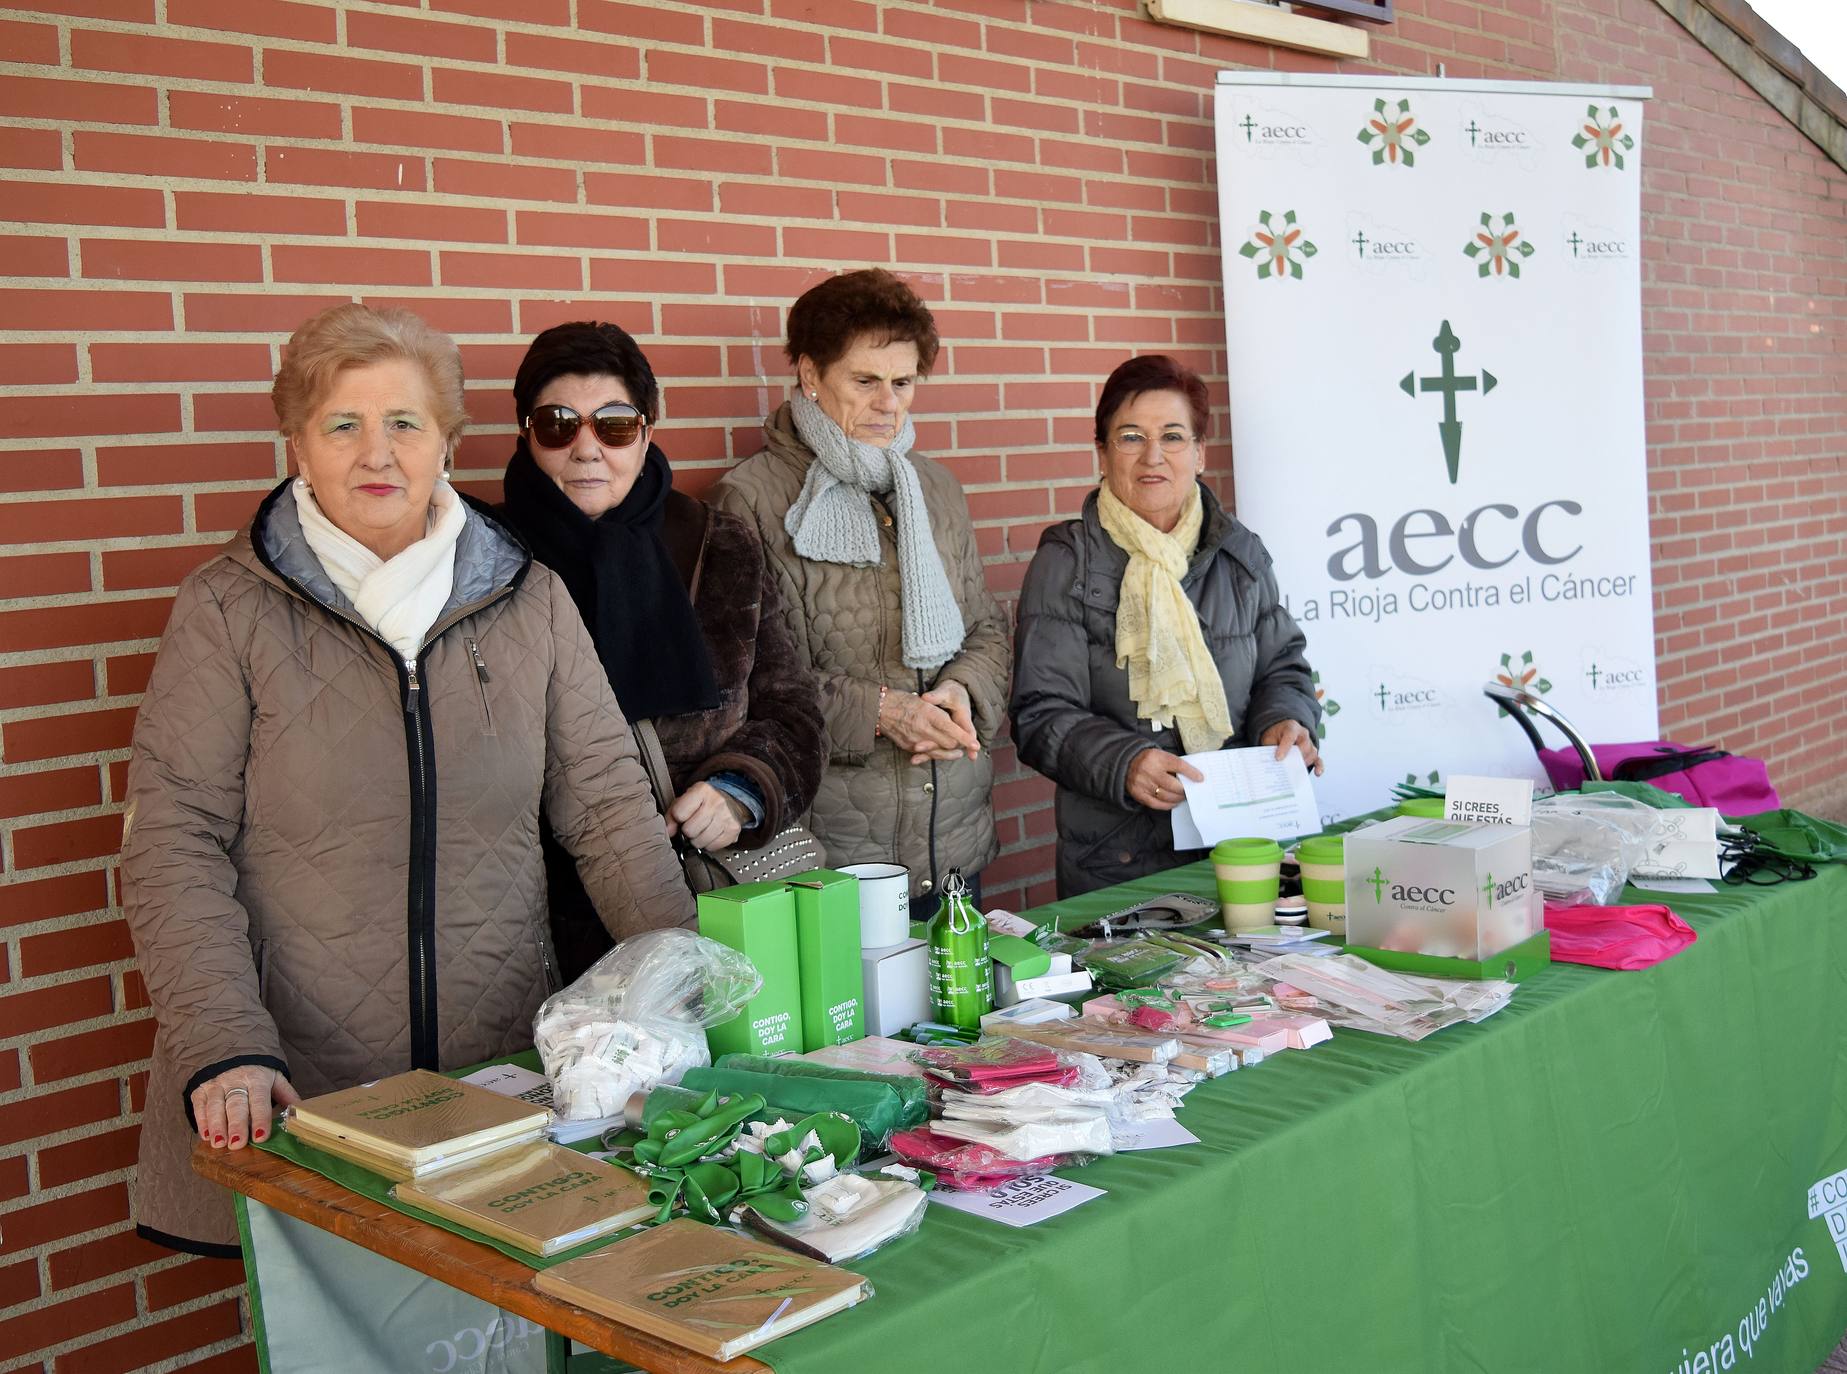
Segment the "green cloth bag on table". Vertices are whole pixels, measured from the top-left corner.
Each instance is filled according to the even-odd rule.
[[[896,1091],[886,1083],[840,1078],[818,1078],[757,1072],[731,1067],[702,1067],[688,1070],[681,1080],[681,1088],[702,1094],[714,1091],[724,1095],[756,1093],[790,1114],[790,1119],[825,1111],[838,1112],[851,1118],[862,1132],[864,1158],[883,1152],[906,1112]]]
[[[1762,845],[1785,858],[1808,863],[1832,862],[1847,859],[1847,828],[1790,808],[1725,819],[1757,835]]]
[[[804,1059],[732,1053],[721,1056],[714,1067],[791,1077],[853,1080],[886,1084],[896,1092],[904,1107],[904,1113],[896,1129],[909,1129],[923,1124],[930,1117],[927,1084],[920,1075],[888,1074],[820,1063]],[[765,1094],[771,1101],[776,1100],[773,1095]]]

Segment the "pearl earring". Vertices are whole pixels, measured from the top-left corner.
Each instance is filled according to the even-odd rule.
[[[818,393],[815,391],[810,391],[809,394],[810,399],[818,399]]]

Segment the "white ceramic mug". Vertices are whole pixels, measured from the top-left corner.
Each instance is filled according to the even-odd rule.
[[[863,863],[842,866],[838,871],[854,876],[859,880],[859,902],[862,948],[881,948],[899,943],[910,937],[909,872],[904,866],[886,863]]]

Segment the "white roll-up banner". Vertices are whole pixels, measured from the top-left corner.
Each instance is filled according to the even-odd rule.
[[[1438,781],[1451,772],[1544,777],[1526,737],[1481,690],[1496,679],[1543,697],[1593,741],[1652,740],[1657,730],[1642,372],[1640,190],[1645,89],[1222,72],[1215,92],[1231,424],[1238,517],[1267,543],[1288,606],[1305,631],[1324,711],[1326,775],[1316,786],[1326,820],[1386,805],[1392,783]]]

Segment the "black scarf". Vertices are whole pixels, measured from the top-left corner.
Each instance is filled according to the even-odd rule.
[[[542,562],[560,576],[584,619],[625,716],[633,721],[714,709],[721,702],[709,654],[691,601],[662,539],[663,516],[672,476],[666,455],[651,442],[633,488],[619,505],[594,520],[582,513],[559,486],[537,466],[522,435],[504,478],[505,513]]]

